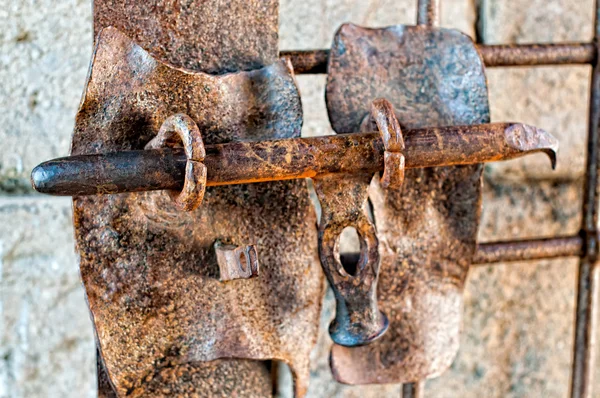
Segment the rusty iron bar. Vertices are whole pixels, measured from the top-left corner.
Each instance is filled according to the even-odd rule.
[[[524,66],[558,65],[567,64],[590,64],[594,62],[596,54],[596,47],[591,43],[561,43],[557,44],[525,44],[503,45],[478,45],[477,47],[483,59],[486,66],[491,67]]]
[[[279,56],[289,59],[292,64],[294,69],[294,73],[299,74],[327,74],[327,66],[330,50],[328,49],[317,49],[315,50],[299,50],[281,51]]]
[[[582,220],[581,234],[584,239],[584,248],[578,268],[578,280],[576,300],[575,332],[570,394],[572,398],[592,398],[592,393],[596,337],[597,339],[598,297],[600,288],[598,260],[599,245],[597,232],[598,226],[598,216],[600,152],[599,126],[600,122],[600,61],[596,58],[593,68],[590,89],[590,98],[586,169],[586,175],[583,191]],[[600,46],[600,1],[596,0],[595,5],[595,29],[594,46]]]
[[[329,54],[329,49],[321,49],[319,50],[300,50],[284,51],[280,52],[280,57],[284,57],[290,60],[294,69],[294,73],[299,74],[327,74],[327,65]]]
[[[227,185],[302,178],[310,178],[338,173],[376,172],[384,169],[384,145],[379,132],[344,134],[319,137],[237,142],[206,146],[206,155],[203,162],[207,169],[207,186]],[[33,188],[41,193],[71,196],[170,189],[174,190],[181,189],[184,180],[183,176],[187,158],[182,148],[164,148],[141,151],[128,151],[104,154],[80,155],[56,159],[38,165],[32,172],[31,179]],[[549,157],[554,167],[556,158],[557,140],[542,129],[517,123],[495,123],[478,125],[404,130],[405,147],[405,168],[416,168],[471,164],[512,159],[533,152],[545,152]]]
[[[425,388],[425,381],[419,381],[412,383],[406,383],[402,385],[402,391],[401,398],[424,398],[425,394],[424,392]]]
[[[418,0],[417,11],[417,25],[424,25],[432,27],[439,25],[440,13],[440,0]]]
[[[486,45],[478,44],[477,47],[487,67],[534,66],[574,64],[592,64],[596,57],[596,46],[592,43],[562,43],[550,44],[524,44],[502,45]],[[296,74],[320,74],[327,73],[327,62],[329,54],[329,49],[283,51],[279,55],[290,59]]]
[[[573,236],[555,237],[550,238],[482,243],[479,244],[473,260],[473,265],[486,265],[494,263],[498,263],[560,258],[574,256],[580,256],[583,249],[583,240],[581,236],[577,235]]]
[[[534,260],[553,259],[568,257],[579,257],[583,253],[584,239],[580,235],[564,236],[536,239],[479,243],[471,264],[477,266],[483,266],[498,263],[530,261]],[[348,253],[343,254],[344,260],[350,263],[356,263],[359,257],[359,253]]]

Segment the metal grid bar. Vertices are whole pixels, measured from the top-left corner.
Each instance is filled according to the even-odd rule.
[[[401,397],[404,398],[424,398],[424,393],[425,381],[420,381],[415,383],[407,383],[402,386]]]
[[[417,25],[435,26],[439,25],[440,13],[440,0],[418,0],[417,13]]]
[[[559,258],[573,256],[581,256],[583,249],[583,238],[577,235],[575,236],[557,237],[542,239],[537,239],[517,241],[495,242],[479,244],[473,260],[473,265],[486,265],[494,263],[500,263],[518,261],[524,261]]]
[[[590,64],[594,62],[596,51],[595,45],[591,43],[554,43],[550,44],[531,44],[509,45],[478,45],[477,47],[483,59],[486,66],[491,67],[524,66],[558,65],[567,64]]]
[[[584,249],[584,239],[578,235],[573,236],[555,237],[550,238],[480,243],[474,255],[472,265],[475,266],[482,266],[496,263],[517,262],[536,260],[564,258],[565,257],[581,257]],[[360,253],[344,254],[350,264],[358,262]]]
[[[417,11],[417,25],[435,26],[439,25],[440,4],[441,0],[418,0]],[[419,380],[411,383],[407,383],[402,386],[402,392],[401,394],[403,398],[425,398],[425,380]]]
[[[599,151],[600,95],[600,65],[596,57],[593,67],[590,91],[589,119],[586,170],[586,176],[583,189],[583,197],[581,234],[584,238],[584,248],[579,265],[576,309],[575,333],[571,382],[571,398],[592,397],[593,372],[595,356],[595,343],[597,332],[598,300],[599,287],[598,249],[598,210],[599,188],[598,169],[600,165]],[[594,37],[594,44],[598,46],[600,38],[600,1],[596,0],[595,4]]]
[[[487,67],[532,66],[578,64],[592,64],[596,57],[596,46],[592,43],[551,43],[549,44],[490,45],[477,44],[477,47]],[[327,73],[327,62],[329,54],[329,49],[282,51],[280,55],[289,59],[293,63],[295,74],[322,74]]]

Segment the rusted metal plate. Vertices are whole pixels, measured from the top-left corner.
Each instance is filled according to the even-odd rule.
[[[272,395],[272,386],[269,382],[270,378],[269,370],[264,366],[256,366],[262,364],[247,360],[214,360],[216,361],[191,363],[172,367],[167,367],[158,370],[149,382],[127,394],[130,397],[137,397],[188,396],[219,397],[225,398],[247,396],[266,397]],[[98,384],[98,398],[118,398],[111,385],[104,366],[98,358],[97,364]],[[187,378],[182,384],[182,377]]]
[[[271,394],[271,380],[264,364],[256,361],[232,360],[212,361],[219,358],[273,359],[287,362],[294,372],[296,395],[303,395],[308,381],[310,351],[316,339],[323,283],[318,261],[315,217],[303,180],[208,188],[200,208],[192,212],[179,212],[164,191],[96,197],[74,198],[74,221],[81,273],[108,377],[119,395],[148,396],[197,394],[210,397],[217,390],[221,395],[264,396]],[[292,74],[284,60],[256,71],[216,76],[176,69],[158,61],[116,29],[106,28],[99,36],[84,97],[77,117],[72,146],[72,154],[95,153],[142,148],[156,134],[162,122],[170,115],[184,113],[190,116],[200,128],[205,143],[214,144],[234,140],[253,140],[299,136],[302,121],[301,104]],[[216,241],[238,246],[255,244],[259,255],[260,277],[221,283],[214,245]]]
[[[133,398],[160,397],[201,397],[220,398],[243,397],[271,397],[273,388],[270,382],[270,372],[265,366],[257,366],[256,361],[244,360],[217,360],[209,362],[201,362],[181,364],[175,367],[166,367],[158,369],[151,379],[141,387],[132,391],[128,396]]]
[[[381,189],[377,177],[372,185],[370,194],[379,238],[381,263],[378,289],[379,307],[390,319],[389,330],[381,339],[367,346],[351,348],[334,345],[332,349],[331,365],[336,380],[351,384],[386,383],[405,383],[439,375],[450,365],[458,349],[463,287],[476,246],[476,238],[481,206],[481,165],[406,170],[404,184],[401,189]],[[326,98],[330,120],[336,133],[356,131],[367,114],[372,101],[381,96],[393,104],[402,129],[429,126],[463,125],[488,122],[489,118],[486,81],[482,62],[471,40],[459,32],[422,26],[395,26],[383,29],[367,29],[352,25],[343,25],[336,34],[330,56]]]
[[[274,62],[278,55],[278,0],[94,0],[94,30],[96,35],[105,27],[113,26],[124,32],[137,43],[161,60],[177,66],[192,70],[218,74],[259,68]]]

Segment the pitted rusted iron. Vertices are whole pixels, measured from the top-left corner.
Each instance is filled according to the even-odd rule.
[[[378,308],[376,294],[380,263],[377,234],[374,226],[367,214],[367,203],[369,186],[374,173],[359,173],[350,175],[336,175],[313,179],[316,191],[321,207],[321,216],[318,230],[320,259],[325,274],[333,290],[336,300],[336,316],[328,328],[333,341],[344,346],[355,346],[367,344],[381,337],[388,327],[388,319]],[[342,264],[339,251],[339,237],[345,227],[355,227],[360,241],[360,256],[353,270]]]
[[[148,384],[129,393],[127,397],[147,397],[184,396],[221,397],[249,396],[267,397],[272,395],[271,376],[267,368],[256,362],[245,360],[214,360],[216,361],[191,363],[179,366],[165,367],[152,377]],[[99,353],[97,353],[97,398],[119,398],[110,383]],[[182,377],[186,378],[185,383],[181,381]]]
[[[178,114],[169,117],[164,121],[157,135],[146,146],[147,149],[155,148],[183,146],[187,160],[186,164],[184,182],[182,190],[178,192],[174,191],[168,192],[174,202],[176,207],[185,211],[190,211],[196,209],[201,203],[204,196],[206,186],[207,172],[206,166],[202,162],[206,155],[200,131],[194,121],[188,116],[184,114]]]
[[[194,393],[209,397],[214,392],[244,396],[269,396],[272,383],[263,359],[288,362],[294,375],[296,395],[303,395],[308,381],[309,354],[316,340],[323,284],[317,254],[316,220],[303,180],[208,188],[201,207],[191,212],[180,212],[164,191],[74,198],[74,223],[82,277],[107,374],[118,395],[158,396]],[[158,61],[116,29],[107,28],[99,35],[85,94],[77,116],[71,152],[77,154],[141,149],[157,134],[167,117],[185,112],[198,127],[207,146],[234,140],[259,140],[300,136],[302,117],[299,96],[292,73],[285,61],[251,72],[214,76],[174,68]],[[256,242],[261,255],[261,277],[221,283],[214,245],[218,240],[239,246],[248,241]],[[267,48],[265,58],[276,60],[277,48]]]
[[[269,369],[261,364],[251,360],[234,360],[229,359],[206,362],[185,363],[157,369],[150,380],[141,387],[133,390],[126,396],[131,398],[168,397],[201,397],[212,398],[217,397],[221,398],[242,397],[271,397],[273,389]]]
[[[378,290],[379,305],[390,321],[389,331],[377,341],[363,347],[349,348],[334,344],[331,355],[332,370],[337,381],[352,384],[388,383],[407,383],[438,375],[450,365],[458,349],[463,287],[475,248],[481,201],[481,165],[406,170],[403,189],[382,189],[377,178],[373,181],[370,193],[380,244],[381,269]],[[336,34],[330,56],[326,98],[330,120],[335,131],[341,133],[355,131],[369,111],[368,104],[380,96],[392,102],[403,130],[418,127],[474,124],[489,122],[486,81],[482,62],[471,40],[459,32],[422,26],[395,26],[383,29],[367,29],[352,25],[343,25]],[[463,130],[456,139],[469,142],[469,130]],[[434,147],[439,144],[434,137],[430,144]]]
[[[248,279],[259,275],[259,269],[258,254],[254,245],[237,246],[233,245],[227,245],[217,240],[214,246],[220,271],[220,275],[219,279],[223,282],[238,279]]]
[[[278,56],[278,26],[279,0],[188,0],[184,1],[156,0],[149,1],[139,0],[118,1],[114,0],[94,0],[93,14],[94,20],[94,33],[96,38],[102,28],[112,26],[124,32],[137,43],[159,59],[180,68],[214,74],[219,74],[257,69],[274,62]]]
[[[362,124],[361,131],[370,131],[373,124],[375,125],[382,136],[382,140],[385,148],[384,155],[384,169],[381,176],[381,186],[385,189],[390,188],[401,189],[404,179],[405,157],[403,153],[405,145],[400,125],[395,115],[393,106],[388,100],[380,98],[373,101],[370,114]]]
[[[368,215],[367,205],[368,193],[373,173],[364,172],[357,174],[347,174],[333,175],[314,179],[315,187],[321,206],[321,218],[319,226],[319,246],[321,263],[336,298],[336,315],[329,328],[329,332],[333,341],[343,346],[352,347],[368,344],[380,338],[386,331],[389,325],[386,315],[379,310],[377,300],[377,284],[380,266],[379,249],[379,242],[374,224]],[[400,152],[405,148],[400,126],[393,112],[393,107],[386,99],[375,99],[371,106],[371,113],[366,117],[361,126],[361,131],[371,131],[375,126],[381,134],[384,150],[384,168],[381,181],[383,187],[401,188],[404,177],[404,156]],[[355,265],[345,266],[340,258],[339,245],[340,236],[345,227],[355,227],[360,241],[360,254]]]

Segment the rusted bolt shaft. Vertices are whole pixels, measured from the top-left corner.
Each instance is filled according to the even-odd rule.
[[[419,0],[417,8],[417,25],[435,26],[439,25],[440,3],[440,0]]]
[[[383,170],[385,149],[379,132],[250,142],[234,142],[206,146],[206,156],[204,160],[207,170],[207,186],[239,184],[279,180],[316,177],[337,173],[375,172]],[[177,147],[151,150],[75,156],[56,159],[38,165],[32,172],[31,178],[34,189],[42,193],[67,196],[104,194],[169,189],[174,190],[181,189],[186,162],[185,152]],[[554,166],[557,141],[550,134],[534,127],[516,123],[496,123],[479,125],[404,130],[405,150],[405,168],[416,168],[471,164],[512,159],[533,152],[543,152],[548,154]]]

